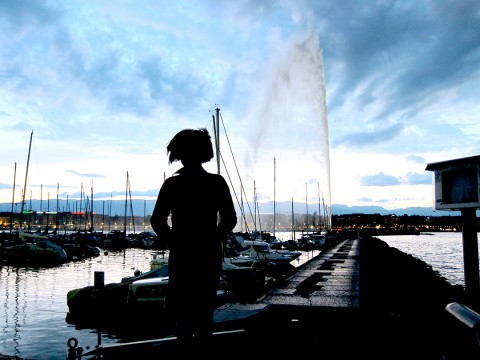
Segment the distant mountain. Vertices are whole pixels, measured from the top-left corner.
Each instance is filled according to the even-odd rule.
[[[406,215],[411,216],[415,215],[424,216],[457,216],[461,215],[461,211],[436,211],[429,207],[417,207],[401,208],[390,210],[377,206],[350,206],[339,204],[332,204],[332,214],[335,215],[356,214],[354,213],[365,214],[396,215],[401,216]],[[124,200],[117,200],[109,201],[99,200],[93,202],[93,210],[98,214],[124,216],[126,206],[128,217],[133,213],[136,216],[151,215],[155,204],[155,200],[138,200],[134,199],[126,205]],[[85,204],[80,205],[80,201],[70,200],[58,200],[58,206],[56,200],[48,203],[45,201],[34,200],[26,202],[25,209],[31,209],[35,211],[69,211],[85,211]],[[261,214],[273,214],[273,212],[280,214],[292,214],[292,203],[287,201],[285,202],[276,202],[274,207],[274,202],[258,203],[258,212]],[[306,203],[294,202],[293,207],[294,214],[311,214],[323,212],[323,206],[320,210],[317,204],[310,204],[307,210]],[[12,207],[11,203],[0,203],[0,212],[6,212],[11,211]],[[254,212],[253,204],[244,204],[243,207],[248,215]],[[14,205],[14,212],[20,212],[20,204]],[[91,204],[88,204],[89,212]],[[236,210],[239,212],[239,205]]]
[[[356,214],[354,213],[365,214],[396,215],[401,216],[406,215],[411,216],[415,215],[422,216],[457,216],[461,215],[460,211],[436,211],[431,207],[418,207],[400,208],[389,210],[379,206],[351,206],[340,204],[334,204],[331,206],[333,215]],[[291,213],[292,206],[291,202],[277,202],[275,211],[278,213]],[[259,204],[260,211],[264,213],[273,213],[273,202]],[[306,205],[301,203],[294,203],[294,213],[301,213],[305,214],[307,210]],[[309,204],[308,209],[309,214],[316,212],[323,211],[323,208],[319,210],[318,205]]]

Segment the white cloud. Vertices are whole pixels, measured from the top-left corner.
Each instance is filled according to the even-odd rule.
[[[155,194],[164,178],[176,170],[166,162],[165,146],[170,138],[182,128],[212,127],[212,114],[218,103],[229,139],[222,137],[222,153],[227,156],[232,148],[241,175],[251,197],[254,181],[262,199],[274,199],[273,162],[277,162],[276,200],[304,199],[306,193],[314,202],[319,189],[333,203],[352,205],[380,204],[387,208],[431,205],[431,188],[425,168],[427,163],[475,155],[479,153],[478,91],[480,78],[479,5],[475,2],[389,2],[355,3],[292,1],[185,2],[125,1],[114,6],[108,1],[32,2],[26,1],[0,2],[0,78],[2,85],[0,96],[0,199],[10,202],[15,168],[18,199],[26,168],[29,132],[35,131],[28,183],[38,195],[40,185],[61,187],[61,194],[79,192],[80,182],[93,183],[94,190],[104,194],[123,191],[127,170],[132,178],[132,191]],[[226,158],[236,190],[239,181],[233,161]],[[214,162],[207,169],[217,171]]]

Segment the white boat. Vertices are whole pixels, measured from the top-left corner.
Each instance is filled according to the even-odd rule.
[[[127,296],[127,303],[132,306],[141,305],[144,303],[155,303],[157,309],[164,309],[166,297],[169,289],[169,276],[158,276],[160,277],[147,278],[134,281],[130,283]]]
[[[297,251],[283,250],[276,250],[272,249],[270,245],[266,241],[252,240],[244,240],[239,242],[239,246],[236,250],[241,254],[246,254],[250,256],[271,261],[279,265],[287,264],[301,256],[301,252]]]
[[[306,250],[318,249],[322,249],[326,244],[326,233],[316,230],[303,229],[301,235],[297,241],[299,245],[299,248]]]
[[[168,253],[165,251],[157,251],[159,252],[155,252],[152,254],[152,258],[150,262],[150,269],[152,270],[157,269],[166,265],[168,265]]]

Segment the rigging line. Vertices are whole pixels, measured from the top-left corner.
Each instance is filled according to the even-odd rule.
[[[220,120],[221,120],[225,135],[227,141],[229,146],[230,151],[237,173],[238,178],[240,182],[241,190],[240,188],[241,194],[242,192],[246,199],[248,198],[245,191],[241,177],[239,173],[238,168],[233,152],[229,138],[224,123],[222,114],[220,112]],[[252,221],[254,221],[254,217],[249,204],[247,200],[247,205],[249,209],[250,215],[252,217]],[[224,166],[226,168],[225,163]]]
[[[229,146],[230,151],[237,173],[238,178],[240,182],[240,192],[242,192],[246,199],[248,198],[245,191],[241,177],[239,173],[238,168],[232,149],[230,141],[228,135],[226,131],[226,127],[225,127],[222,114],[220,112],[220,118],[227,142]],[[247,205],[249,209],[250,216],[251,216],[254,222],[254,218],[248,201],[247,200]],[[220,156],[222,159],[223,164],[224,162],[224,168],[226,168],[222,155],[220,150]],[[238,203],[238,199],[237,197],[237,201]]]
[[[221,159],[229,180],[231,187],[234,188],[232,181],[224,160],[222,153],[220,151],[220,157]],[[241,217],[242,217],[246,227],[246,231],[248,232],[248,226],[246,221],[245,212],[243,211],[241,211]],[[239,209],[240,207],[240,203],[238,199],[238,197],[235,191],[234,190],[234,195],[237,201],[237,204],[239,204]],[[248,206],[248,201],[247,204]]]
[[[128,182],[128,187],[130,202],[130,209],[131,217],[133,228],[133,232],[135,235],[135,220],[133,210],[133,205],[131,191],[130,179]]]

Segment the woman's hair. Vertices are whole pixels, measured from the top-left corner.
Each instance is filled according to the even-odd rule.
[[[190,160],[199,161],[201,164],[209,161],[214,157],[210,133],[204,127],[197,130],[193,129],[186,129],[179,132],[172,138],[167,146],[167,153],[169,157],[169,162],[170,164],[177,160],[181,161]]]

